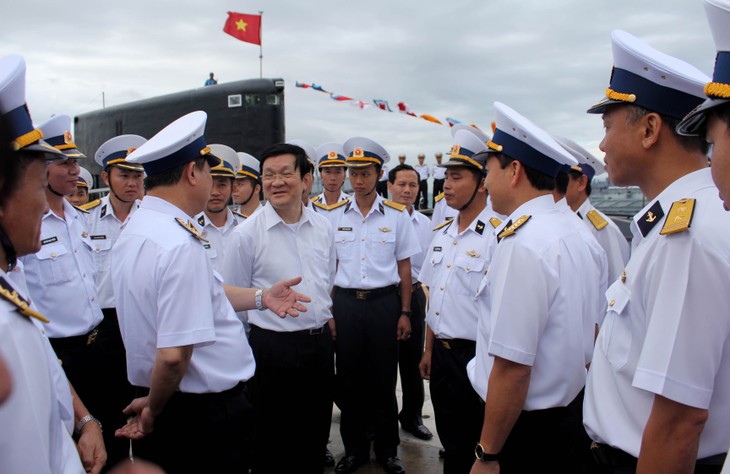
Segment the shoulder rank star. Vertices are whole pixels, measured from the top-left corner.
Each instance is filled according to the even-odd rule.
[[[191,233],[194,237],[202,242],[208,243],[208,240],[204,239],[195,226],[190,221],[186,222],[180,218],[175,218],[176,222],[185,229]]]
[[[391,229],[390,229],[386,227],[382,227],[378,229],[380,230],[380,231],[385,233],[390,232],[391,232]]]
[[[479,255],[475,250],[470,250],[466,252],[467,255],[471,257],[476,258],[480,257],[480,253]]]

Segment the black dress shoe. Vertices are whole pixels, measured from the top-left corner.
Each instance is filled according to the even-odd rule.
[[[324,458],[324,466],[329,467],[331,467],[335,465],[335,460],[334,455],[328,450],[330,449],[326,449],[325,455]]]
[[[379,462],[383,467],[387,473],[392,474],[405,474],[405,469],[403,464],[401,460],[397,456],[393,456],[385,459],[380,459]]]
[[[409,425],[405,424],[401,424],[402,428],[406,431],[410,433],[417,438],[424,440],[429,440],[433,438],[433,435],[430,431],[425,425],[421,424],[413,424]]]
[[[365,464],[366,460],[359,458],[355,456],[345,456],[338,462],[335,468],[335,473],[340,474],[346,474],[351,473],[358,469],[361,465]]]

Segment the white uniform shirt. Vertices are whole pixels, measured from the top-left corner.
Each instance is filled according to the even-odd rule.
[[[431,219],[434,227],[440,224],[449,219],[458,216],[458,210],[452,208],[447,205],[445,198],[441,198],[438,202],[435,203]]]
[[[259,204],[250,215],[245,215],[242,211],[240,206],[232,210],[236,216],[242,218],[242,219],[246,219],[265,207],[265,203],[261,202],[259,202]]]
[[[421,269],[432,238],[433,236],[431,220],[426,216],[414,209],[410,217],[410,218],[420,245],[421,251],[411,257],[411,268],[412,280],[414,283],[418,281]]]
[[[43,217],[41,232],[42,247],[37,253],[22,257],[29,293],[39,311],[51,321],[45,326],[47,337],[58,338],[83,335],[95,328],[103,318],[97,295],[95,282],[94,247],[84,223],[81,212],[63,200],[65,220],[59,217],[52,211],[48,211]]]
[[[631,225],[635,247],[623,275],[606,292],[607,314],[597,340],[587,384],[584,406],[584,424],[592,439],[618,448],[634,456],[638,456],[643,432],[656,394],[689,406],[709,410],[709,418],[701,434],[698,459],[725,452],[730,443],[730,292],[730,214],[724,211],[708,168],[677,179],[636,215]],[[659,202],[666,217],[673,202],[692,197],[696,200],[690,229],[675,234],[659,235],[666,218],[659,216],[650,230],[643,236],[639,224],[646,229],[646,221],[658,216],[655,203]]]
[[[74,442],[66,426],[54,376],[62,374],[57,360],[49,357],[49,343],[29,319],[19,313],[16,306],[0,297],[0,354],[7,366],[12,378],[12,389],[8,399],[0,405],[0,423],[4,428],[0,433],[0,458],[2,462],[2,472],[63,473],[84,473]],[[27,295],[0,269],[0,285],[10,291],[15,291],[27,302]],[[69,392],[68,381],[64,389]]]
[[[400,279],[397,269],[397,261],[412,257],[421,250],[407,211],[399,211],[384,204],[384,199],[378,195],[367,215],[363,216],[354,199],[347,204],[333,211],[332,220],[335,224],[335,240],[337,256],[339,262],[335,281],[335,285],[343,288],[360,289],[376,289],[398,284]]]
[[[425,165],[416,165],[414,168],[419,175],[419,180],[424,181],[422,180],[427,180],[430,174],[430,168],[428,165],[424,164]]]
[[[314,202],[318,202],[323,204],[327,204],[324,192],[314,198]],[[343,201],[349,199],[350,197],[351,196],[345,193],[341,190],[337,202]]]
[[[528,411],[567,406],[583,388],[586,374],[585,363],[585,350],[587,335],[586,322],[576,306],[596,292],[601,273],[589,248],[574,221],[577,217],[566,214],[554,201],[552,195],[545,195],[524,203],[510,215],[506,223],[495,231],[498,236],[512,222],[525,215],[532,217],[512,235],[501,239],[495,249],[490,267],[477,296],[487,304],[480,304],[481,313],[479,319],[476,356],[466,367],[474,389],[485,400],[489,377],[495,356],[532,367],[529,387],[523,409]],[[586,269],[593,269],[591,278],[587,277]]]
[[[126,224],[139,206],[141,201],[137,200],[124,222],[120,221],[115,214],[108,195],[100,199],[99,205],[89,210],[85,218],[94,253],[93,255],[96,271],[96,285],[99,304],[101,308],[115,308],[113,288],[111,281],[110,264],[111,249]]]
[[[444,180],[445,178],[446,168],[442,167],[438,165],[433,165],[431,169],[431,175],[433,176],[434,180]]]
[[[387,165],[383,165],[382,168],[383,173],[381,177],[377,180],[381,182],[389,180],[388,179],[389,173],[389,169]]]
[[[206,252],[212,263],[214,270],[221,273],[226,257],[225,250],[226,244],[232,233],[235,227],[247,219],[234,215],[231,210],[226,209],[226,221],[223,227],[219,228],[213,224],[204,212],[195,216],[195,220],[202,231],[202,235],[208,242],[203,244]]]
[[[630,253],[630,247],[626,239],[614,221],[598,210],[591,204],[590,199],[586,199],[576,212],[599,243],[606,253],[608,265],[608,280],[609,284],[614,282],[619,278],[629,259]],[[599,230],[591,221],[588,217],[588,213],[594,211],[599,217],[606,221],[608,225]]]
[[[303,304],[309,309],[296,317],[287,317],[283,319],[269,310],[262,311],[252,310],[247,311],[249,324],[272,331],[285,332],[321,328],[331,317],[331,292],[335,277],[336,259],[332,230],[328,220],[312,210],[304,208],[299,224],[287,225],[270,205],[235,229],[227,243],[227,259],[223,266],[222,274],[227,284],[244,287],[266,288],[281,280],[302,276],[302,281],[295,289],[310,297],[312,302]]]
[[[475,296],[482,280],[489,267],[493,250],[496,243],[494,214],[485,208],[463,232],[458,232],[458,220],[460,216],[444,227],[434,231],[419,279],[425,285],[429,287],[430,298],[426,317],[426,321],[437,339],[464,339],[474,341],[476,337],[477,322],[479,313]]]
[[[253,376],[255,365],[242,323],[237,317],[225,294],[220,276],[214,270],[201,242],[174,219],[179,218],[192,224],[192,218],[171,203],[153,196],[147,196],[122,233],[112,251],[112,273],[121,332],[126,348],[129,381],[136,386],[149,387],[157,349],[194,345],[192,357],[179,387],[182,392],[191,393],[222,392]]]

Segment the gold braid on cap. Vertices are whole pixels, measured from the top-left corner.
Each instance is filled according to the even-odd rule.
[[[730,84],[719,83],[715,82],[710,82],[705,85],[704,91],[707,96],[726,99],[730,99]]]
[[[106,166],[108,166],[120,163],[124,163],[126,162],[126,158],[116,158],[118,159],[111,160],[108,162],[107,162]]]
[[[634,103],[637,98],[635,94],[630,94],[622,93],[615,91],[609,87],[605,90],[605,94],[609,99],[621,101],[630,103]]]
[[[211,153],[211,148],[206,146],[206,147],[200,150],[200,155],[203,156]]]
[[[43,138],[43,132],[39,129],[35,129],[17,138],[11,142],[11,146],[15,152]]]
[[[501,152],[503,151],[503,146],[495,143],[490,140],[486,144],[488,147],[489,148],[496,151]]]
[[[382,162],[381,161],[375,158],[365,157],[348,157],[346,162],[349,163],[356,162],[354,163],[361,162],[371,162],[376,164],[380,164]]]

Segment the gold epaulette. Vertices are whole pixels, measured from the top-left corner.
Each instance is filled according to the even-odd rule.
[[[73,206],[75,209],[85,214],[89,214],[89,211],[79,206]]]
[[[350,202],[349,199],[345,199],[334,204],[325,207],[329,211],[336,209],[349,203]]]
[[[101,203],[101,199],[97,199],[95,200],[87,203],[80,206],[78,206],[78,209],[85,211],[89,211],[94,208],[99,206]]]
[[[186,222],[180,218],[175,218],[175,221],[182,227],[193,235],[194,237],[202,242],[209,242],[204,238],[203,238],[201,234],[195,226],[190,221]]]
[[[310,201],[314,202],[318,202],[319,201],[319,197],[318,195],[316,196],[310,197]]]
[[[435,231],[436,231],[450,224],[454,221],[455,218],[451,218],[446,220],[445,221],[438,225],[432,230]]]
[[[312,205],[325,210],[329,211],[330,209],[331,208],[327,205],[318,201],[312,201]]]
[[[490,224],[496,229],[498,227],[502,224],[502,221],[499,219],[495,217],[493,217],[489,219]]]
[[[233,214],[243,218],[246,219],[249,217],[236,210],[232,210],[232,212]]]
[[[586,215],[586,216],[595,228],[599,231],[608,226],[608,222],[595,210],[590,210]]]
[[[445,193],[441,192],[434,198],[434,202],[436,203],[443,199],[444,198],[444,194]]]
[[[499,234],[498,239],[502,239],[511,235],[515,234],[518,228],[524,225],[531,217],[530,215],[524,215],[517,219],[513,224],[506,228],[503,232]]]
[[[27,301],[20,297],[20,295],[2,280],[2,284],[0,284],[0,297],[6,300],[16,307],[21,314],[27,317],[32,317],[44,323],[48,323],[49,320],[37,312],[31,309]]]
[[[693,215],[696,200],[684,198],[673,203],[665,220],[662,230],[660,231],[660,235],[667,235],[681,232],[689,229]]]
[[[406,210],[408,206],[401,204],[388,200],[383,200],[383,204],[389,207],[397,210],[402,212]]]

